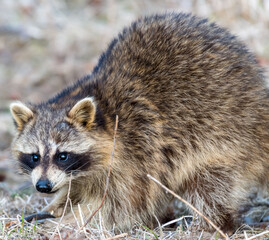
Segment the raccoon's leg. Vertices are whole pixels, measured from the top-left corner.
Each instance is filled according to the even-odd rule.
[[[72,211],[67,211],[63,219],[62,218],[62,223],[65,224],[70,224],[75,225],[73,224],[77,224],[81,225],[79,227],[83,225],[91,215],[91,213],[89,209],[88,208],[87,204],[79,204],[79,207],[78,204],[74,204],[72,208]]]
[[[42,211],[46,211],[50,213],[56,217],[60,217],[62,215],[64,208],[65,203],[67,199],[68,186],[65,186],[60,189],[59,190],[55,195],[55,196],[50,204],[43,209],[42,210]]]
[[[185,199],[189,202],[224,231],[230,233],[236,228],[237,222],[236,224],[237,211],[242,202],[247,197],[246,184],[247,180],[244,180],[243,175],[236,171],[234,167],[216,166],[208,166],[199,171],[195,176],[190,179],[184,184],[185,194]],[[211,228],[206,222],[202,221],[202,227]]]

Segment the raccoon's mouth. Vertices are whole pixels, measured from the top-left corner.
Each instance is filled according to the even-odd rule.
[[[56,189],[56,190],[48,192],[40,192],[42,193],[49,194],[53,194],[57,192],[58,192],[59,189]]]
[[[55,190],[47,193],[49,194],[53,194],[57,192],[58,192],[59,189],[57,189]]]

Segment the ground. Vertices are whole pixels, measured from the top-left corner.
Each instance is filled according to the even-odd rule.
[[[139,0],[135,1],[119,0],[79,0],[75,1],[67,0],[44,1],[24,0],[2,0],[1,4],[0,25],[0,156],[0,239],[71,239],[73,232],[78,233],[77,238],[82,239],[108,239],[112,237],[130,239],[216,239],[221,238],[214,233],[209,233],[198,228],[200,224],[190,224],[182,218],[182,224],[172,229],[167,228],[149,229],[145,226],[136,226],[132,232],[119,234],[104,229],[99,221],[102,217],[97,213],[90,226],[80,230],[67,226],[62,230],[62,226],[52,223],[49,227],[42,223],[28,225],[23,223],[24,216],[41,210],[51,198],[42,196],[35,191],[28,180],[16,172],[16,165],[10,154],[10,143],[14,132],[13,123],[8,110],[9,103],[15,100],[38,102],[45,100],[67,85],[84,75],[90,73],[97,61],[98,57],[118,31],[140,16],[151,13],[170,11],[182,11],[189,12],[206,17],[222,26],[226,27],[248,45],[251,50],[255,53],[261,65],[269,72],[269,0],[254,1],[250,0],[243,1],[223,0]],[[246,223],[268,222],[268,204],[266,191],[254,189],[249,204],[242,209],[242,216]],[[255,227],[240,229],[231,239],[247,239],[244,230],[249,237],[267,230]],[[177,208],[179,218],[184,213],[181,208]],[[259,239],[265,239],[265,234]]]

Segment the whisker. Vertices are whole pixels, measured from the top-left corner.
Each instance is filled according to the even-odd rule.
[[[53,188],[57,188],[64,180],[64,179],[63,177],[60,181],[55,184]]]
[[[75,171],[79,170],[83,167],[89,163],[87,162],[85,163],[75,170]]]
[[[22,171],[26,171],[26,173],[30,174],[32,170],[29,166],[24,163],[20,162],[19,164],[22,169]]]
[[[18,189],[18,191],[22,191],[32,188],[33,188],[35,187],[31,184],[32,185],[24,186]]]
[[[74,162],[64,169],[63,171],[65,171],[72,166],[78,162],[80,160],[78,160]]]
[[[64,172],[65,171],[70,167],[77,163],[79,161],[76,161],[74,162],[68,166],[62,171]],[[57,178],[63,173],[59,173],[57,177],[55,178]],[[57,187],[55,186],[60,185],[58,183],[53,187]]]

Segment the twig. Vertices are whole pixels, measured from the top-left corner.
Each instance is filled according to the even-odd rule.
[[[71,198],[69,202],[70,204],[70,209],[77,224],[78,228],[80,228],[80,225],[78,220],[74,212],[71,200]]]
[[[61,218],[59,222],[59,226],[61,223],[63,218],[66,211],[67,206],[69,201],[70,201],[70,197],[68,196],[70,196],[71,186],[72,176],[72,172],[71,172],[69,181],[69,185],[68,189],[67,198],[64,208]]]
[[[148,177],[152,180],[158,184],[164,189],[178,199],[184,203],[188,206],[194,211],[207,221],[208,223],[226,239],[229,239],[229,237],[222,232],[219,227],[216,226],[211,220],[206,217],[198,210],[188,202],[179,196],[171,190],[169,189],[156,179],[149,174],[147,174],[147,178]]]
[[[193,218],[193,216],[188,215],[190,216],[186,215],[188,216],[183,216],[179,218],[172,220],[168,222],[167,222],[161,226],[162,228],[168,226],[172,224],[180,221],[189,217],[189,218]]]
[[[61,233],[60,234],[60,230],[57,225],[56,229],[57,229],[60,240],[62,240]]]
[[[244,231],[244,234],[245,240],[248,240],[248,237],[246,231]]]
[[[116,135],[118,127],[118,115],[116,115],[115,125],[113,139],[113,147],[111,155],[111,159],[110,163],[106,180],[106,182],[104,194],[102,199],[101,202],[100,206],[95,210],[85,222],[81,228],[77,231],[79,231],[85,227],[91,220],[95,215],[101,208],[102,207],[107,194],[108,188],[111,172],[112,165],[114,157],[115,148],[116,140]]]
[[[79,203],[78,206],[78,210],[80,217],[82,225],[84,226],[84,222],[83,215],[80,205]],[[86,237],[87,235],[86,228],[84,227],[83,226],[83,230]]]
[[[154,218],[155,218],[158,224],[160,231],[160,239],[163,239],[163,234],[164,236],[163,232],[162,227],[156,215],[154,213]]]
[[[121,238],[126,237],[129,235],[127,233],[123,233],[109,238],[104,239],[107,240],[112,240]]]
[[[53,239],[56,232],[57,230],[59,233],[60,235],[59,226],[60,226],[66,211],[67,206],[69,201],[70,201],[70,196],[69,198],[70,194],[71,188],[72,175],[72,171],[70,175],[70,176],[68,189],[66,202],[64,208],[62,215],[57,225],[55,230],[52,235],[50,239]]]
[[[248,240],[252,240],[264,235],[269,234],[269,231],[263,231],[265,232],[260,233],[249,238],[248,239]]]
[[[200,235],[198,240],[201,240],[202,238],[202,236],[204,232],[204,231],[203,229]]]

